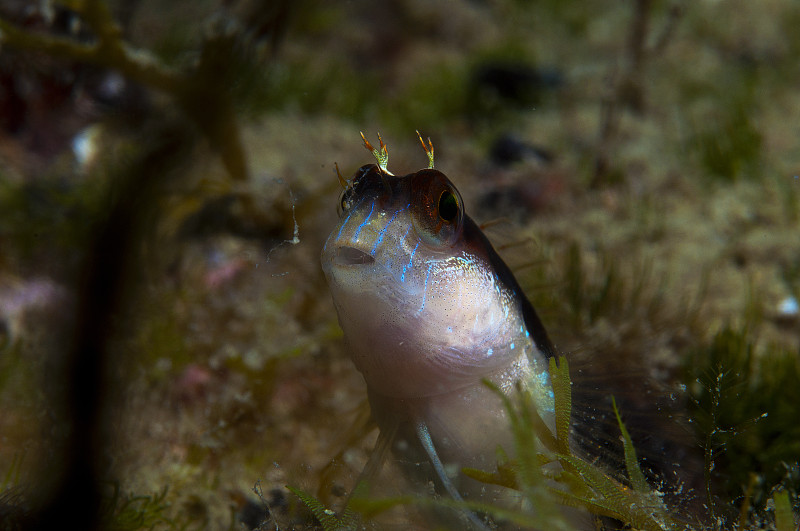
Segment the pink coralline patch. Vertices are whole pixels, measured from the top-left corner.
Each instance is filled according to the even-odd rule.
[[[42,316],[47,315],[60,319],[59,312],[70,300],[68,291],[62,286],[48,279],[42,278],[35,278],[28,280],[7,277],[0,279],[0,329],[4,331],[14,341],[23,331],[41,323]]]
[[[53,282],[47,279],[36,278],[31,280],[19,282],[7,287],[0,286],[0,315],[9,315],[24,311],[31,309],[44,308],[54,301],[62,295],[63,289]]]
[[[190,404],[202,400],[207,396],[210,386],[212,385],[214,376],[211,370],[198,364],[190,364],[184,370],[175,383],[174,391],[177,398],[182,404]]]
[[[304,371],[291,378],[282,379],[277,382],[272,399],[274,408],[286,412],[308,410],[319,406],[318,401],[321,396],[326,396],[326,392],[332,389],[336,382],[326,375],[317,374],[311,371]]]
[[[250,261],[244,258],[237,258],[226,262],[208,271],[204,277],[204,283],[210,289],[217,289],[226,285],[233,281],[244,271],[251,265]]]

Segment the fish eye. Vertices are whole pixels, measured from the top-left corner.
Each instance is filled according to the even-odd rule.
[[[447,223],[451,223],[456,220],[459,212],[459,205],[458,200],[454,194],[449,190],[444,190],[439,198],[438,205],[438,213],[440,218]]]
[[[445,175],[435,170],[428,169],[419,171],[411,176],[412,202],[412,220],[417,234],[429,245],[437,247],[453,245],[458,237],[462,228],[464,212],[461,199],[457,190]]]

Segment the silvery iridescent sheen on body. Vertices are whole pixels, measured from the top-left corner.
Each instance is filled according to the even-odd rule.
[[[541,416],[552,424],[553,402],[546,361],[554,352],[542,324],[514,278],[477,225],[465,213],[461,195],[446,176],[433,168],[432,145],[425,146],[431,161],[429,168],[404,176],[394,176],[386,170],[387,153],[382,141],[380,150],[373,149],[379,164],[362,166],[348,182],[340,200],[340,218],[323,247],[322,264],[352,359],[366,381],[373,416],[383,432],[393,434],[400,443],[393,447],[405,459],[440,459],[459,492],[474,497],[498,494],[457,473],[463,466],[494,469],[498,445],[513,453],[513,444],[501,400],[481,382],[485,378],[509,394],[518,381],[534,395]]]

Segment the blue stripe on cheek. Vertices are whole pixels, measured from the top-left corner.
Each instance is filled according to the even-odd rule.
[[[414,249],[411,254],[408,264],[403,267],[403,272],[401,276],[401,282],[405,282],[405,274],[408,268],[410,268],[412,265],[413,258],[419,246],[420,242],[420,240],[418,240],[416,245]]]
[[[392,217],[380,232],[372,249],[370,254],[374,256],[376,250],[382,241],[384,237],[386,231],[391,224],[395,219],[399,213],[405,209],[401,209],[396,211]]]
[[[408,223],[408,227],[401,240],[400,239],[401,245],[404,245],[408,237],[408,235],[412,228],[412,223]],[[410,260],[408,266],[404,266],[404,272],[411,265],[411,261]],[[416,251],[416,247],[415,246],[414,252]],[[417,245],[418,247],[419,242],[418,240]],[[412,260],[413,258],[413,251],[412,253]]]
[[[421,241],[422,240],[418,240],[416,245],[410,256],[409,262],[408,263],[408,267],[411,267],[412,265],[413,259],[416,252],[418,248]]]
[[[336,240],[339,240],[344,229],[351,217],[354,210],[352,208],[347,214],[347,215],[343,221],[341,222],[339,230],[336,237]]]
[[[423,311],[426,301],[427,297],[428,283],[431,269],[434,265],[429,263],[426,271],[424,287],[423,298],[421,306],[418,311],[419,312]]]
[[[361,231],[364,227],[369,221],[374,211],[375,203],[374,199],[371,204],[371,208],[369,213],[363,222],[359,225],[354,234],[352,240],[356,241]]]
[[[410,223],[407,229],[406,234],[405,232],[403,236],[403,240],[404,242],[408,235],[412,227],[412,223],[411,225]]]

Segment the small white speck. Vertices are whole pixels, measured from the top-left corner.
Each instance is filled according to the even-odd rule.
[[[74,137],[72,141],[72,150],[75,158],[82,168],[92,163],[96,157],[98,151],[97,144],[99,129],[97,126],[90,126],[83,130]]]
[[[510,347],[512,350],[515,349],[515,345],[516,344],[512,343],[511,342]]]
[[[492,356],[493,352],[493,349],[491,348],[489,348],[486,353],[488,357],[489,356]]]
[[[800,306],[796,298],[792,297],[788,297],[782,300],[778,306],[778,312],[784,316],[796,316],[800,311]]]

